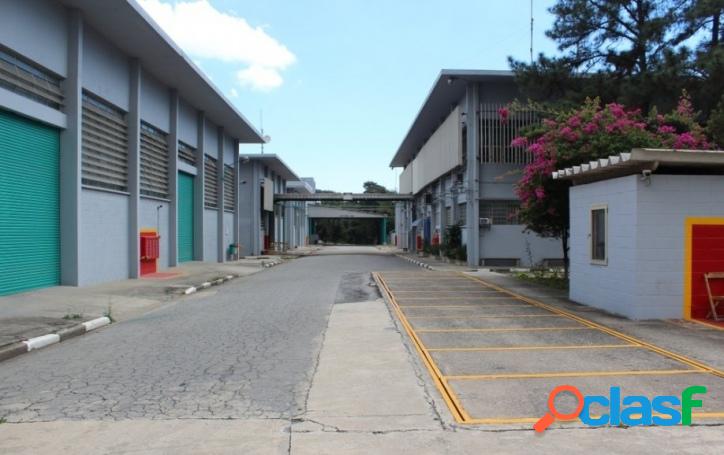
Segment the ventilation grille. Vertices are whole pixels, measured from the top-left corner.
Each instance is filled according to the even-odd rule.
[[[229,165],[224,165],[224,210],[230,211],[234,211],[235,194],[234,175],[234,167]]]
[[[493,225],[515,225],[519,224],[518,214],[520,209],[520,205],[519,201],[511,201],[503,200],[499,201],[489,200],[480,202],[479,215],[482,218],[490,218]]]
[[[110,105],[88,95],[84,93],[82,107],[82,184],[88,186],[126,192],[128,188],[128,155],[127,128],[124,115],[121,111]]]
[[[56,109],[60,109],[63,105],[64,96],[60,86],[60,79],[41,69],[33,65],[24,62],[19,58],[12,55],[0,48],[0,86],[19,94]]]
[[[140,193],[143,195],[167,199],[169,195],[168,186],[168,152],[167,137],[165,133],[145,123],[142,123],[140,141],[141,148],[140,173]]]
[[[484,266],[493,267],[517,267],[520,261],[519,258],[484,258],[482,261]]]
[[[204,199],[205,207],[218,209],[218,189],[217,160],[205,154],[204,171],[205,176],[204,179]]]
[[[179,141],[178,146],[178,158],[182,161],[190,165],[196,166],[196,150],[192,147],[184,143]]]
[[[539,122],[536,113],[531,109],[512,112],[505,121],[500,118],[499,110],[507,105],[502,104],[486,103],[480,106],[479,136],[480,140],[480,158],[482,163],[505,164],[526,164],[531,162],[531,154],[523,147],[511,147],[512,140],[521,135],[523,129]]]

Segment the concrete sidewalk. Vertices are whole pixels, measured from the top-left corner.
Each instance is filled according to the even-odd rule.
[[[277,256],[260,256],[224,263],[189,262],[175,268],[168,269],[154,277],[146,277],[83,287],[58,286],[4,297],[0,297],[0,348],[22,341],[67,329],[89,320],[104,316],[110,317],[112,321],[124,321],[180,299],[188,288],[197,287],[227,277],[243,277],[263,270],[267,267],[281,263],[283,259]]]

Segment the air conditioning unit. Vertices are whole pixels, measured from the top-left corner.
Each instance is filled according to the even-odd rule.
[[[492,226],[493,223],[491,218],[479,218],[479,225],[482,227],[488,227]]]

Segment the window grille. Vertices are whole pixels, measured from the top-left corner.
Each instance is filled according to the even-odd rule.
[[[82,102],[82,132],[81,136],[82,154],[82,184],[88,186],[126,192],[128,188],[128,150],[127,127],[125,117],[122,111],[88,94],[84,94]]]
[[[517,201],[480,201],[480,211],[479,216],[482,218],[490,218],[493,225],[514,225],[519,224],[518,214],[520,207],[520,203]]]
[[[9,51],[0,48],[0,86],[19,94],[56,109],[60,109],[63,105],[64,97],[60,85],[61,79],[34,65],[26,62]]]
[[[192,166],[196,166],[196,149],[187,144],[183,142],[179,141],[178,146],[178,158],[182,161]]]
[[[514,138],[520,136],[523,129],[539,122],[536,114],[531,108],[520,111],[511,112],[506,121],[502,121],[498,109],[505,108],[505,104],[485,103],[480,106],[479,128],[480,136],[480,159],[482,163],[505,164],[528,164],[531,160],[531,156],[525,147],[512,147],[511,143]]]
[[[234,175],[234,166],[224,164],[224,210],[230,211],[234,211],[235,194]]]
[[[210,208],[218,209],[218,189],[217,160],[205,154],[204,159],[204,199],[205,207]]]
[[[166,199],[169,195],[168,186],[168,151],[167,138],[166,134],[146,123],[141,123],[140,150],[140,193],[143,195],[157,197]]]

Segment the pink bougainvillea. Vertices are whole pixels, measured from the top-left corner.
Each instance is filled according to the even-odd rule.
[[[498,110],[498,114],[502,123],[504,123],[508,120],[510,112],[508,108],[503,107],[499,109]]]
[[[516,186],[516,192],[521,202],[519,218],[529,229],[546,236],[561,238],[568,230],[568,202],[566,182],[555,180],[550,176],[555,170],[630,151],[635,148],[711,149],[713,145],[706,137],[704,128],[695,121],[696,114],[688,96],[684,93],[676,109],[667,114],[660,114],[654,111],[647,116],[643,115],[640,109],[631,109],[615,102],[604,106],[596,99],[588,101],[578,109],[548,115],[538,126],[529,130],[529,134],[514,139],[510,146],[527,148],[531,155],[531,162],[523,169],[522,176]],[[506,109],[505,119],[509,114]]]

